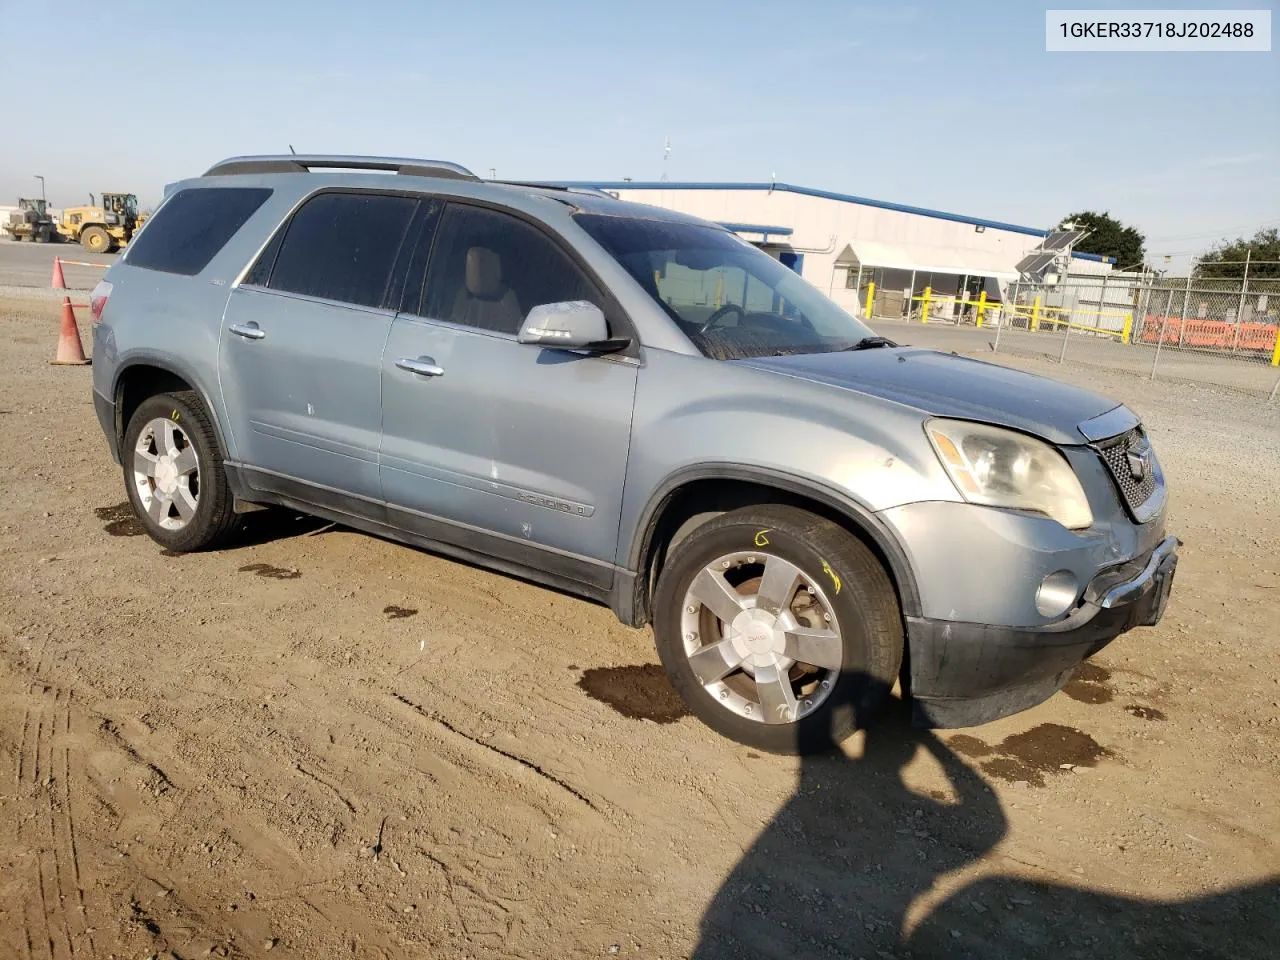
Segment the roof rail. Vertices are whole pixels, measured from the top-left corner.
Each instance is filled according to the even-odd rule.
[[[203,176],[217,176],[221,175],[307,172],[313,169],[343,169],[389,171],[400,175],[475,180],[480,179],[465,167],[452,162],[420,159],[337,155],[314,155],[288,154],[232,157],[215,164]]]
[[[567,193],[571,193],[601,197],[616,200],[617,197],[603,189],[556,182],[508,180],[491,181],[507,185],[542,189]]]

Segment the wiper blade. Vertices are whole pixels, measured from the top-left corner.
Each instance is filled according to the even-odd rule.
[[[870,336],[863,338],[845,349],[847,351],[853,351],[884,347],[895,347],[899,346],[897,343],[883,336]]]

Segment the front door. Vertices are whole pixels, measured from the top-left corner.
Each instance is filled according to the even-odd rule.
[[[402,196],[332,192],[311,197],[283,226],[228,301],[219,347],[222,388],[236,444],[254,487],[289,493],[299,484],[375,501],[381,498],[376,458],[381,428],[381,355],[395,312],[385,306],[396,262],[419,201]]]
[[[422,296],[394,319],[382,362],[383,430],[380,461],[382,488],[394,521],[480,552],[528,565],[545,567],[580,582],[607,584],[612,574],[638,366],[633,358],[582,355],[517,343],[516,334],[529,309],[539,304],[584,299],[605,307],[605,298],[572,258],[540,228],[502,211],[451,202],[443,213]]]

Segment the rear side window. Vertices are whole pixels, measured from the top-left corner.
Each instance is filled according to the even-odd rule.
[[[273,192],[267,188],[191,188],[178,191],[157,212],[154,218],[127,248],[124,260],[131,266],[188,276],[199,274],[231,238]]]
[[[381,306],[396,259],[417,203],[413,198],[396,196],[329,193],[316,196],[303,205],[291,219],[275,257],[267,286],[271,289],[370,307]],[[264,252],[264,257],[273,253],[274,242]],[[250,276],[258,276],[257,264]]]

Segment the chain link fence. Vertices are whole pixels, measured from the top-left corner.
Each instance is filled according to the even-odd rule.
[[[1176,379],[1219,386],[1276,401],[1280,388],[1280,279],[1142,278],[1104,276],[1073,276],[1053,286],[1011,283],[1002,302],[956,311],[954,323],[990,329],[992,350],[1102,366],[1154,379]]]

